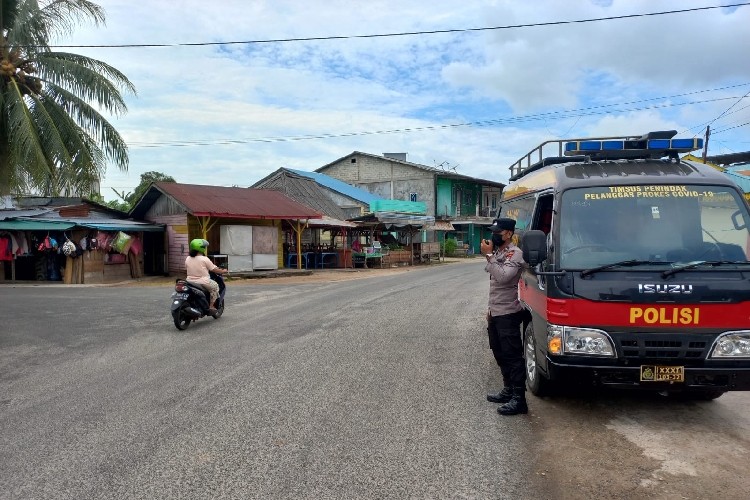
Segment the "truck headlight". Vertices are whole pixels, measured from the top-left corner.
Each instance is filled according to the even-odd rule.
[[[750,330],[744,330],[742,331],[736,331],[726,332],[718,337],[715,341],[710,351],[709,358],[750,358]]]
[[[607,333],[601,330],[557,325],[548,325],[548,352],[555,355],[564,354],[587,355],[591,356],[614,357],[616,356],[614,345]]]

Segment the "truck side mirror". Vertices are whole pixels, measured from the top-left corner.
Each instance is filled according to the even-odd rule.
[[[547,259],[547,252],[546,235],[543,231],[537,230],[529,230],[524,233],[521,239],[521,247],[524,261],[529,264],[529,266],[533,267]]]

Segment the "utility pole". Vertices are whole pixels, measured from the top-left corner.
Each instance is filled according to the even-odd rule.
[[[710,126],[707,126],[706,129],[705,135],[704,146],[702,156],[702,160],[705,165],[707,157],[707,152],[710,135]]]

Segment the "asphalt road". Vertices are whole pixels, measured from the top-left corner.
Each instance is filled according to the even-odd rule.
[[[487,345],[483,316],[486,305],[487,279],[478,260],[395,273],[362,272],[363,279],[335,282],[313,280],[290,283],[267,280],[230,283],[224,317],[203,319],[181,332],[173,326],[169,312],[170,287],[0,287],[0,498],[202,498],[706,498],[743,498],[749,485],[746,470],[750,454],[748,394],[729,394],[712,403],[681,402],[654,396],[580,392],[552,399],[530,398],[530,415],[501,418],[483,396],[499,386],[499,373]]]

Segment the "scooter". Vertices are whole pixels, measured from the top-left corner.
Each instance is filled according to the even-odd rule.
[[[211,272],[209,272],[211,279],[217,282],[219,286],[219,295],[214,306],[217,311],[214,315],[209,315],[209,290],[200,284],[191,282],[184,279],[177,279],[172,297],[171,312],[176,328],[180,330],[184,330],[188,328],[191,322],[196,321],[205,316],[211,316],[216,320],[223,314],[225,305],[224,300],[226,286],[221,275]]]

